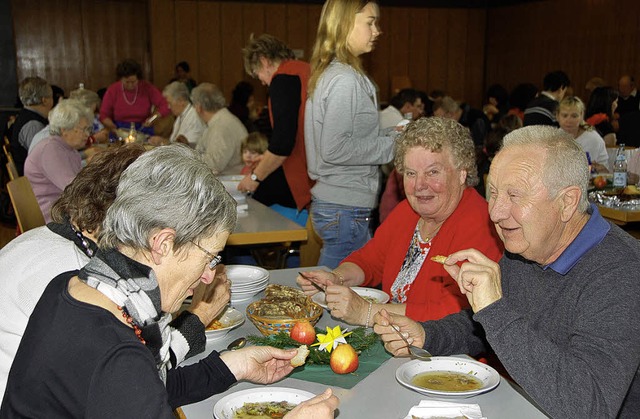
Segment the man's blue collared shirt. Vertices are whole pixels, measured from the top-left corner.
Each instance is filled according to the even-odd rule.
[[[590,218],[580,232],[576,237],[556,260],[542,269],[550,268],[562,275],[566,275],[588,251],[600,243],[609,231],[611,226],[600,214],[595,204],[591,204],[588,210]]]

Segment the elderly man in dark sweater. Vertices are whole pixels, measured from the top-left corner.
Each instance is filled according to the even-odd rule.
[[[601,217],[596,206],[588,204],[586,190],[589,173],[585,153],[560,131],[549,126],[532,126],[517,130],[505,137],[504,145],[491,166],[488,183],[490,215],[505,246],[506,252],[498,265],[473,248],[448,255],[445,267],[468,297],[472,310],[456,313],[438,321],[430,321],[420,324],[401,316],[381,313],[375,317],[375,331],[381,335],[387,349],[395,355],[407,354],[406,346],[389,326],[394,323],[418,345],[438,355],[462,353],[477,354],[491,347],[511,375],[550,416],[560,418],[640,418],[640,382],[638,371],[640,360],[640,247],[637,240]]]

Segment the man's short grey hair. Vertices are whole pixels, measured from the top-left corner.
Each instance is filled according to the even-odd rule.
[[[82,88],[71,91],[69,97],[71,99],[75,99],[81,102],[90,110],[97,109],[101,101],[99,95],[95,92],[91,90],[83,88]]]
[[[478,184],[477,168],[474,144],[469,130],[450,118],[430,117],[428,118],[421,118],[409,124],[396,140],[395,145],[395,155],[394,164],[399,173],[404,174],[404,159],[407,152],[413,147],[421,147],[432,152],[440,152],[444,149],[448,150],[452,158],[454,167],[458,170],[465,170],[467,174],[465,182],[467,186],[474,186]]]
[[[81,101],[74,99],[61,99],[55,107],[50,111],[48,116],[49,122],[49,131],[51,135],[62,135],[62,130],[71,130],[77,126],[82,119],[85,119],[89,124],[93,124],[94,115]]]
[[[107,212],[99,238],[99,246],[106,249],[124,246],[141,250],[150,250],[149,239],[154,232],[167,228],[175,229],[174,249],[178,249],[185,244],[225,232],[232,232],[236,224],[236,203],[197,152],[184,145],[174,144],[156,148],[143,154],[122,173],[116,193],[116,198]]]
[[[53,92],[49,83],[45,80],[37,76],[35,77],[28,77],[22,80],[19,86],[19,96],[20,100],[24,106],[34,106],[42,104],[44,98],[53,97]]]
[[[521,146],[531,147],[543,151],[545,155],[542,176],[542,180],[551,199],[557,197],[561,190],[570,186],[578,186],[581,191],[581,197],[578,207],[578,212],[585,213],[589,206],[587,191],[589,176],[588,162],[584,151],[571,136],[562,129],[549,126],[536,125],[518,129],[506,135],[503,141],[502,151]]]
[[[205,111],[212,112],[218,111],[226,106],[226,102],[224,96],[219,88],[213,84],[209,83],[201,83],[191,91],[191,100],[193,104],[201,106]]]
[[[185,83],[178,81],[174,81],[166,86],[163,91],[163,94],[165,97],[169,97],[175,100],[181,99],[188,103],[190,100],[190,96],[188,88]]]

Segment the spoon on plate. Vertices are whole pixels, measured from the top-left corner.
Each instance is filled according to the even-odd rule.
[[[241,337],[233,341],[227,346],[227,351],[231,351],[242,348],[246,345],[247,340],[245,337]]]
[[[432,356],[427,350],[418,347],[410,344],[404,336],[397,325],[393,324],[390,324],[391,328],[393,328],[402,339],[407,345],[409,351],[412,356],[413,357],[421,360],[430,361]]]

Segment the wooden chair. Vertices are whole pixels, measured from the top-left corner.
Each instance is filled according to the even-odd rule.
[[[12,181],[18,178],[19,176],[15,163],[12,159],[6,163],[6,166],[10,181]]]
[[[6,156],[7,161],[6,166],[10,181],[16,179],[19,175],[17,169],[17,167],[10,151],[9,145],[7,144],[3,144],[3,149]],[[6,136],[5,139],[6,141]]]
[[[20,231],[25,232],[31,229],[45,225],[45,221],[31,186],[27,178],[23,176],[15,179],[7,183],[7,189],[13,206]]]

